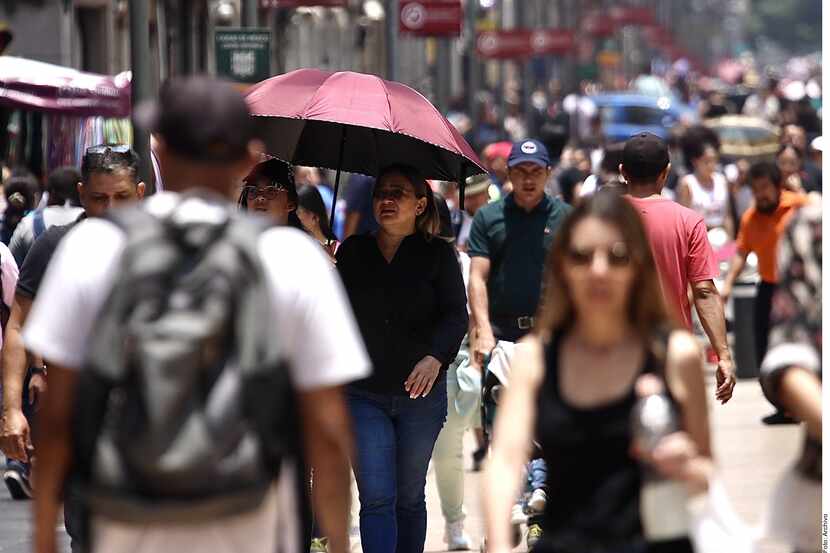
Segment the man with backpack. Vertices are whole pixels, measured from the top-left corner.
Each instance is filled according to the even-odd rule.
[[[51,172],[47,178],[46,189],[47,198],[45,207],[41,207],[33,211],[21,221],[15,229],[10,242],[9,247],[18,265],[22,266],[25,257],[35,241],[50,227],[56,225],[65,225],[74,221],[82,212],[79,195],[78,187],[81,177],[75,167],[59,167]]]
[[[228,199],[246,174],[260,160],[262,147],[243,98],[231,85],[202,77],[174,79],[162,86],[159,104],[140,114],[158,140],[157,154],[168,193],[157,194],[135,207],[81,223],[69,233],[55,254],[23,334],[27,347],[43,356],[49,366],[50,396],[39,422],[50,430],[38,444],[41,461],[36,466],[35,551],[55,553],[55,519],[69,467],[73,466],[90,512],[92,552],[236,551],[245,552],[299,551],[302,543],[295,491],[302,489],[301,441],[309,464],[315,467],[316,512],[327,533],[331,553],[347,552],[349,421],[340,386],[368,375],[369,361],[336,273],[317,245],[297,230],[269,227],[269,223],[234,211]]]

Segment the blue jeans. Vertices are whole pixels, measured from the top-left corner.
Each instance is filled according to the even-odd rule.
[[[528,485],[531,492],[540,489],[547,490],[547,467],[543,458],[537,458],[530,461],[527,466],[528,474]]]
[[[427,397],[413,400],[408,397],[373,393],[352,387],[347,394],[349,407],[353,421],[357,454],[353,462],[360,502],[360,530],[363,553],[423,553],[427,523],[425,491],[427,469],[437,437],[446,419],[447,409],[446,375],[441,374]]]

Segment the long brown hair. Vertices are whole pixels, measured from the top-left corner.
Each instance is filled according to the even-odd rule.
[[[389,174],[397,174],[403,176],[409,181],[413,188],[416,198],[420,199],[426,198],[426,206],[424,210],[416,219],[416,231],[421,232],[428,240],[436,235],[440,228],[440,223],[438,210],[432,190],[426,180],[416,168],[405,164],[395,164],[384,167],[380,172],[375,185],[379,186],[382,179]]]
[[[594,217],[619,229],[627,246],[634,268],[635,277],[631,287],[628,308],[629,322],[647,343],[658,333],[664,335],[674,326],[668,316],[663,299],[658,274],[648,240],[639,215],[632,205],[615,191],[602,190],[578,205],[558,230],[551,249],[547,257],[543,281],[543,291],[534,332],[546,342],[556,333],[569,327],[577,316],[564,274],[564,262],[576,225],[587,218]]]

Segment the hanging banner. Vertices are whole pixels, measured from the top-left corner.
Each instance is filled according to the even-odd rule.
[[[570,30],[560,29],[513,29],[515,30],[484,32],[477,35],[476,50],[479,56],[486,59],[509,59],[529,57],[540,55],[560,55],[568,53],[574,49],[575,43],[574,33]]]
[[[260,4],[262,8],[266,9],[275,8],[285,8],[308,7],[320,6],[321,7],[346,7],[349,1],[345,0],[261,0]]]
[[[653,10],[647,7],[621,7],[617,6],[610,9],[611,18],[615,21],[617,25],[650,25],[655,23],[654,13]]]
[[[589,13],[583,17],[581,24],[581,30],[593,36],[600,37],[606,37],[614,34],[617,26],[615,20],[611,17],[595,11]]]
[[[463,19],[463,10],[460,0],[400,0],[399,32],[404,33],[421,36],[459,36],[461,32]]]

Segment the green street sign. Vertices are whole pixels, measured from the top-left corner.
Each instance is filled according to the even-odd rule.
[[[270,77],[271,35],[270,30],[266,29],[234,28],[223,28],[215,30],[215,51],[217,76],[241,83],[255,83]]]

